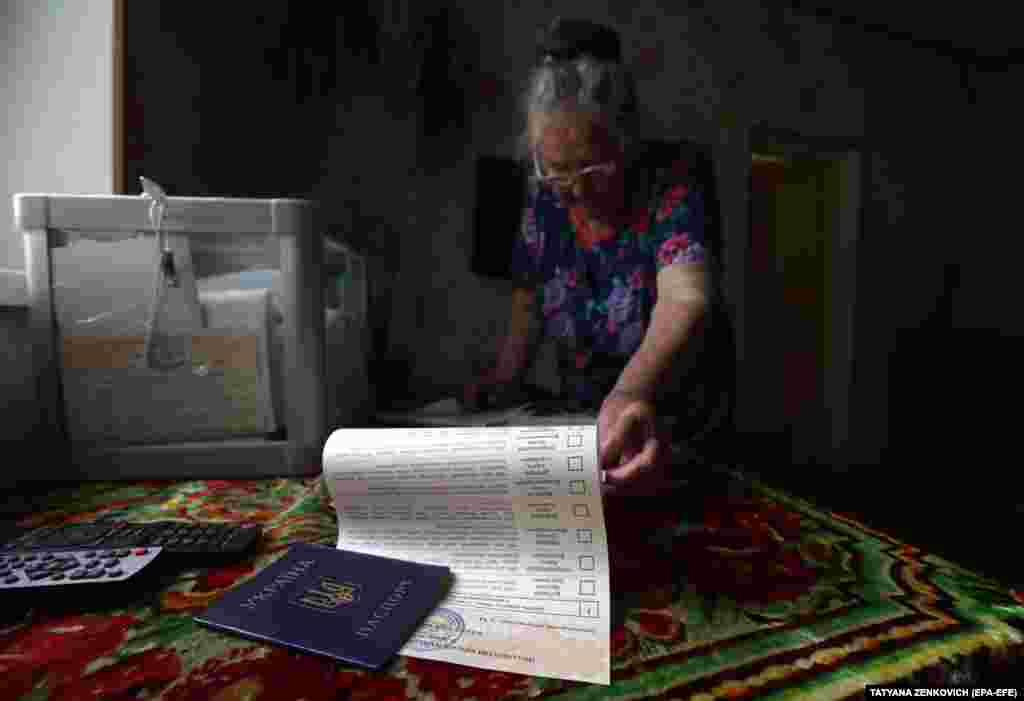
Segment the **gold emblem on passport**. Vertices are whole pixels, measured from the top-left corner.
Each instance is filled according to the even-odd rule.
[[[322,576],[317,578],[316,585],[306,590],[293,601],[297,604],[325,612],[335,612],[358,601],[361,588],[361,585],[341,581],[332,577]]]

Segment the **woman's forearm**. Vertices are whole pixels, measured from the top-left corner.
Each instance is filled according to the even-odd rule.
[[[513,294],[512,307],[508,331],[499,350],[494,372],[495,379],[505,382],[514,381],[527,366],[535,333],[533,314],[534,293],[528,290],[516,289]]]
[[[665,385],[681,352],[703,318],[705,311],[704,304],[699,302],[659,299],[652,312],[651,322],[641,344],[624,369],[613,391],[654,400],[657,396],[659,389]]]
[[[669,380],[685,346],[706,313],[707,274],[703,264],[680,263],[666,266],[659,271],[657,278],[657,297],[650,324],[641,344],[625,368],[614,390],[652,400],[657,398],[660,389],[672,384]]]

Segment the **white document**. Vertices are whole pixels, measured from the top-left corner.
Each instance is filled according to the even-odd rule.
[[[395,425],[429,427],[506,426],[523,423],[530,417],[530,404],[524,404],[506,409],[483,411],[463,411],[456,399],[448,398],[433,403],[414,411],[408,412],[380,411],[376,413],[375,418],[382,423]]]
[[[342,429],[331,434],[324,448],[324,478],[333,498],[339,525],[338,548],[451,567],[454,577],[452,590],[402,649],[401,654],[495,670],[603,684],[610,684],[610,604],[608,554],[600,487],[595,425],[561,426],[383,429]]]
[[[515,426],[559,426],[595,424],[597,419],[596,412],[575,412],[567,410],[555,412],[538,411],[533,403],[529,402],[503,409],[479,411],[464,411],[456,398],[447,398],[427,405],[416,410],[407,412],[387,411],[378,411],[375,415],[376,420],[386,425],[428,427],[468,427]]]

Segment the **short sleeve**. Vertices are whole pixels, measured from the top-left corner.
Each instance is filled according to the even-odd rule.
[[[515,239],[513,247],[510,265],[510,271],[512,279],[517,286],[525,288],[534,288],[540,280],[540,267],[543,250],[543,236],[538,222],[537,211],[537,199],[535,193],[531,192],[528,197],[524,208],[519,232]]]
[[[657,204],[653,227],[653,243],[657,270],[676,263],[702,264],[706,262],[704,201],[702,193],[694,183],[685,178],[677,180],[666,189]]]

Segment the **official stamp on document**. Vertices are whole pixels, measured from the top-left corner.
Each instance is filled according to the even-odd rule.
[[[421,626],[409,641],[409,646],[413,649],[419,651],[442,649],[451,647],[460,641],[465,631],[465,623],[461,615],[454,611],[444,608],[439,608],[428,616]]]

